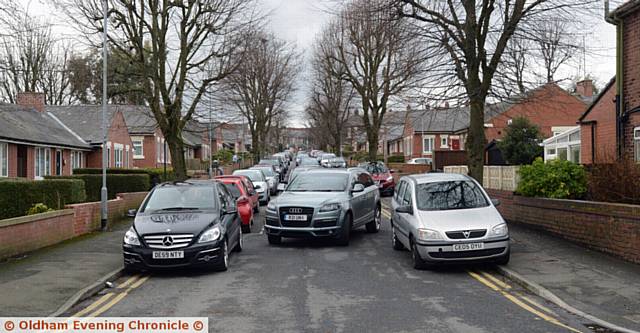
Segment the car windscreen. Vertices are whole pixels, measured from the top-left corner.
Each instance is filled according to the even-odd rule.
[[[383,164],[375,163],[368,163],[360,166],[365,169],[370,173],[373,174],[384,173],[388,172],[388,169]]]
[[[156,188],[152,193],[142,209],[142,212],[164,210],[203,210],[216,209],[217,205],[215,198],[213,186],[171,186]]]
[[[416,202],[419,210],[428,211],[465,209],[485,207],[489,205],[489,202],[479,187],[474,182],[466,180],[452,181],[434,182],[416,185]]]
[[[233,172],[233,175],[242,175],[246,176],[253,182],[260,181],[264,181],[263,174],[258,170],[237,170]]]
[[[224,185],[234,198],[238,198],[242,195],[239,188],[238,188],[237,184],[233,183],[225,183]]]
[[[275,174],[272,168],[270,167],[266,168],[254,168],[257,170],[261,170],[267,177],[271,177],[275,176]]]
[[[304,165],[308,165],[317,166],[318,164],[317,160],[312,158],[305,158],[301,160],[300,164],[304,166]]]
[[[345,191],[349,179],[349,175],[345,173],[315,173],[317,172],[309,173],[303,172],[291,180],[286,190],[286,191],[299,192],[341,192]]]

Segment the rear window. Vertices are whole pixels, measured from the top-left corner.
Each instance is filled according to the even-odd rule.
[[[246,176],[253,182],[260,181],[264,181],[264,178],[262,172],[258,170],[237,170],[233,172],[233,175],[242,175]]]
[[[212,186],[172,186],[157,188],[153,191],[142,209],[143,212],[147,211],[166,210],[189,210],[212,209],[216,209],[217,205],[216,200],[214,200],[214,190]]]
[[[240,190],[235,183],[225,183],[224,185],[234,198],[238,198],[241,196],[241,192]]]
[[[256,170],[261,170],[267,177],[271,177],[275,176],[275,174],[273,170],[269,167],[270,168],[256,168]]]
[[[359,166],[365,169],[370,173],[373,174],[384,173],[388,172],[388,169],[383,164],[377,163],[370,163]]]
[[[484,207],[489,205],[488,199],[484,195],[479,187],[474,182],[466,180],[460,181],[451,181],[427,183],[417,185],[416,190],[416,196],[417,206],[419,210],[429,211],[466,209]]]

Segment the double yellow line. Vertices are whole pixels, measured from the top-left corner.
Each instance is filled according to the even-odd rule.
[[[467,271],[470,276],[491,289],[499,293],[510,301],[527,311],[548,322],[566,329],[572,332],[580,333],[580,331],[564,324],[554,317],[558,315],[548,308],[528,297],[520,293],[511,291],[511,286],[505,282],[497,278],[491,274],[483,271]]]
[[[110,292],[104,295],[83,309],[71,316],[73,317],[96,317],[105,312],[127,296],[129,292],[138,287],[148,280],[150,276],[133,275],[121,284],[116,287],[117,292]]]
[[[390,208],[386,205],[382,205],[382,209],[381,212],[382,216],[390,220],[391,218]]]

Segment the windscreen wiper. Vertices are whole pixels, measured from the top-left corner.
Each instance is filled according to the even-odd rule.
[[[191,210],[196,210],[200,208],[194,207],[170,207],[168,208],[164,208],[156,210],[157,211],[174,211]]]

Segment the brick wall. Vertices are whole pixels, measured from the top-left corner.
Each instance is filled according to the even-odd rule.
[[[623,79],[625,110],[629,111],[640,107],[640,10],[637,10],[624,18],[623,40],[624,39],[622,54],[624,63],[623,75]],[[640,127],[640,113],[638,112],[630,115],[629,119],[624,125],[624,156],[631,159],[634,157],[633,150],[633,134],[632,132],[635,127]]]
[[[493,190],[487,190],[491,198],[501,199],[501,204],[498,208],[504,218],[511,223],[520,223],[541,229],[568,240],[596,250],[615,255],[631,262],[640,263],[640,205],[635,205],[569,200],[563,200],[514,196],[512,192]]]
[[[120,111],[114,113],[111,122],[108,133],[108,140],[110,144],[111,153],[109,159],[109,167],[115,167],[115,144],[119,144],[122,145],[123,152],[123,160],[122,158],[123,167],[127,168],[126,163],[127,159],[124,155],[127,154],[126,147],[129,146],[129,167],[134,167],[133,152],[133,146],[124,117]],[[98,148],[87,154],[86,166],[90,168],[102,168],[102,149]]]
[[[585,123],[581,124],[581,162],[585,164],[598,163],[606,163],[611,162],[616,156],[616,112],[615,101],[616,89],[613,83],[604,93],[583,120],[583,122],[596,122],[594,123]],[[592,144],[592,126],[594,127],[595,155],[595,161],[593,161]]]
[[[36,250],[78,236],[98,230],[100,226],[100,202],[91,202],[70,205],[66,205],[67,209],[28,216],[24,216],[10,219],[0,220],[0,259],[9,257]],[[108,200],[109,220],[114,221],[123,218],[129,209],[138,208],[148,192],[120,193],[116,199]]]

